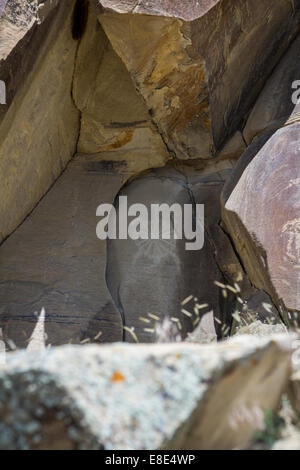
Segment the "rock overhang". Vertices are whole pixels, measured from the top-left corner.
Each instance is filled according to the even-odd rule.
[[[125,13],[149,15],[156,16],[171,17],[180,19],[189,22],[197,19],[203,16],[221,0],[191,0],[188,2],[183,2],[180,0],[144,0],[140,1],[134,0],[93,0],[95,4],[104,8],[104,10],[123,14]]]

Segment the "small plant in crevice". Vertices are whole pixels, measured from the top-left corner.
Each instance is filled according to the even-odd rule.
[[[280,437],[283,430],[285,426],[285,422],[283,418],[276,413],[269,409],[265,409],[265,414],[264,420],[265,426],[265,430],[257,431],[254,435],[255,444],[259,444],[269,449],[271,449],[275,443]]]

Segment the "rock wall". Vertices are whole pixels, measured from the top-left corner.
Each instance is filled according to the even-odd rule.
[[[269,293],[287,322],[292,325],[299,323],[298,314],[300,309],[299,298],[299,273],[300,259],[299,242],[300,180],[299,149],[299,103],[292,102],[293,84],[298,78],[299,65],[298,67],[299,36],[298,36],[267,82],[250,115],[243,132],[246,140],[252,142],[238,162],[232,175],[224,188],[222,196],[223,220],[243,261],[246,270],[253,284]]]
[[[68,0],[63,2],[45,18],[45,22],[39,25],[40,21],[33,7],[28,6],[27,2],[8,1],[0,22],[0,76],[7,84],[7,105],[0,105],[0,146],[1,150],[0,171],[2,184],[0,190],[0,240],[4,239],[22,222],[61,173],[75,152],[79,129],[79,113],[73,102],[71,93],[77,42],[73,40],[71,33],[72,17],[75,1]]]
[[[214,155],[242,122],[262,87],[265,80],[299,29],[299,2],[293,4],[287,0],[279,0],[271,5],[268,0],[259,2],[253,0],[233,2],[224,1],[204,3],[191,2],[189,7],[182,7],[182,1],[161,3],[157,1],[140,3],[136,6],[127,2],[94,0],[99,9],[99,19],[112,45],[127,67],[139,92],[143,97],[169,149],[179,158],[208,158]]]
[[[195,326],[180,304],[190,294],[207,306],[195,321],[207,321],[220,339],[238,328],[234,314],[242,321],[288,322],[288,311],[299,311],[299,224],[298,105],[292,106],[289,93],[293,80],[297,81],[300,3],[278,0],[271,5],[266,0],[189,2],[167,1],[136,2],[107,0],[73,0],[26,4],[17,0],[8,0],[0,20],[0,78],[7,82],[7,104],[0,106],[0,171],[3,183],[0,189],[0,239],[4,239],[19,226],[33,209],[33,213],[0,248],[0,279],[1,283],[0,322],[6,336],[22,346],[34,329],[37,312],[46,307],[47,340],[53,344],[91,340],[102,329],[103,341],[134,338],[121,330],[126,326],[135,328],[142,340],[153,340],[153,335],[145,335],[139,317],[152,311],[161,321],[166,314],[182,322],[182,338]],[[147,204],[184,201],[204,202],[206,207],[206,245],[194,257],[177,244],[167,247],[165,259],[164,244],[159,241],[158,254],[132,241],[114,241],[108,244],[108,266],[105,280],[106,244],[96,238],[96,207],[123,194]],[[47,195],[41,199],[65,169],[64,173]]]

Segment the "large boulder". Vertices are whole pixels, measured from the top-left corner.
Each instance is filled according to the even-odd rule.
[[[129,159],[136,154],[136,160],[148,157],[149,161],[149,167],[162,165],[171,157],[157,129],[152,122],[151,117],[144,101],[135,88],[130,75],[124,64],[113,49],[100,24],[94,11],[91,7],[88,12],[86,31],[79,44],[74,72],[73,93],[74,102],[81,113],[81,123],[77,149],[79,153],[92,154],[110,152],[111,155],[118,155],[121,160]]]
[[[227,138],[236,131],[238,126],[245,117],[270,73],[299,29],[300,0],[292,3],[288,0],[279,0],[272,4],[267,0],[257,2],[250,0],[229,1],[225,0],[201,2],[194,0],[183,6],[183,1],[141,1],[93,0],[98,9],[98,17],[113,47],[123,61],[130,73],[138,91],[142,96],[169,149],[179,158],[209,158],[220,148]]]
[[[242,156],[235,169],[232,176],[225,185],[222,197],[222,217],[251,280],[255,286],[269,293],[277,307],[281,308],[281,313],[284,314],[285,309],[292,311],[300,311],[299,284],[300,252],[299,248],[300,180],[299,152],[299,137],[300,123],[294,123],[278,130],[273,135],[268,134],[255,141]]]
[[[242,336],[218,345],[205,346],[182,344],[157,345],[67,346],[49,349],[40,355],[23,351],[8,354],[6,364],[0,368],[0,449],[129,449],[222,449],[243,448],[249,445],[256,429],[264,429],[264,413],[266,409],[276,411],[290,372],[291,340],[287,334],[264,339]]]

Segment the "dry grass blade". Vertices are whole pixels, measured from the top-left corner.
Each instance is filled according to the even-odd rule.
[[[181,310],[182,314],[183,314],[188,317],[191,318],[192,318],[192,314],[186,310],[184,309]]]
[[[152,319],[156,321],[160,321],[160,318],[157,316],[153,314],[149,313],[148,312],[148,316]]]
[[[124,326],[123,329],[131,335],[134,340],[138,343],[139,342],[137,337],[135,333],[134,334],[134,329],[132,328],[130,328],[126,326]]]
[[[227,289],[226,288],[225,284],[222,283],[218,281],[214,281],[214,284],[219,287],[223,289]]]
[[[143,322],[148,324],[151,323],[151,320],[148,319],[144,317],[139,317],[139,320]]]
[[[185,305],[193,299],[193,295],[191,295],[189,296],[181,302],[182,307],[183,306]]]
[[[80,340],[80,344],[85,344],[90,342],[90,338],[87,338],[81,341]]]
[[[151,328],[144,328],[143,330],[148,333],[153,333],[151,334],[155,333],[155,329]]]

